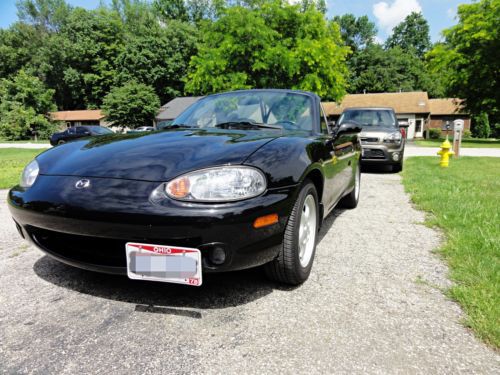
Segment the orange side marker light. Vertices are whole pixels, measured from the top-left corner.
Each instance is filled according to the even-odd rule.
[[[263,216],[262,216],[256,219],[253,224],[254,228],[260,228],[274,224],[278,222],[279,218],[277,214],[271,214]]]

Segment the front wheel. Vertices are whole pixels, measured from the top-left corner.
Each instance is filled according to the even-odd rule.
[[[343,197],[339,203],[339,206],[345,208],[356,208],[358,204],[359,200],[360,189],[361,171],[361,167],[359,161],[355,169],[354,182],[354,187],[351,192],[347,195]]]
[[[307,181],[300,191],[298,198],[292,210],[284,233],[283,244],[277,258],[264,266],[265,271],[269,278],[276,281],[293,285],[298,285],[306,281],[310,274],[315,254],[319,220],[318,197],[316,189],[312,182]]]

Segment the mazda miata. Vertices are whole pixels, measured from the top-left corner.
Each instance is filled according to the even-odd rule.
[[[174,121],[161,131],[121,135],[115,134],[80,139],[57,146],[39,155],[25,167],[19,184],[10,190],[8,196],[9,207],[20,235],[57,260],[87,270],[128,275],[132,279],[160,281],[200,286],[204,273],[238,270],[263,265],[269,277],[280,282],[296,285],[308,279],[314,259],[318,232],[323,220],[338,203],[351,209],[357,206],[360,189],[360,125],[347,123],[337,126],[329,125],[318,95],[303,91],[266,89],[237,91],[207,96],[188,108]]]

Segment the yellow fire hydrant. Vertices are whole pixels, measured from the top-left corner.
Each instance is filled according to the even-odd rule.
[[[440,166],[443,167],[448,167],[449,165],[449,157],[455,153],[451,150],[451,145],[447,137],[446,139],[441,145],[441,150],[436,153],[441,156],[440,162]]]

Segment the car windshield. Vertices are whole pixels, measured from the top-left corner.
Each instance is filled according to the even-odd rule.
[[[339,120],[339,124],[350,122],[355,122],[363,126],[386,127],[396,127],[396,120],[391,110],[379,109],[381,110],[348,110],[342,114]]]
[[[96,134],[109,134],[113,133],[113,131],[107,128],[99,126],[100,127],[95,127],[91,128],[91,131]]]
[[[209,128],[242,128],[254,130],[263,129],[277,129],[283,131],[302,131],[309,132],[313,131],[312,108],[312,100],[310,96],[301,93],[272,91],[242,91],[210,96],[200,100],[179,116],[170,126],[171,128],[182,127]]]

